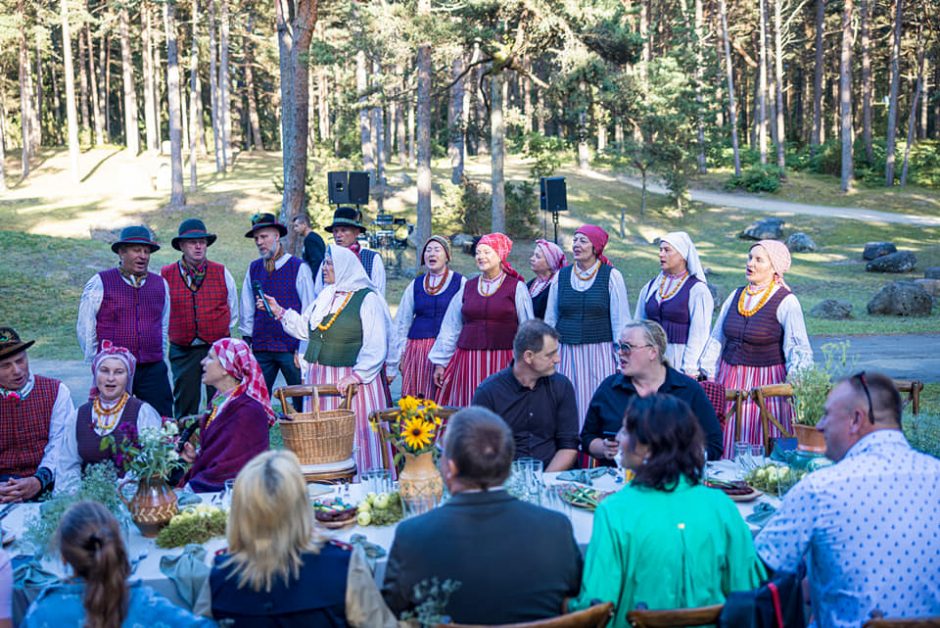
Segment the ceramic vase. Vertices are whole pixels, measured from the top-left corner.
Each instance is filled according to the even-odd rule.
[[[127,507],[132,519],[139,529],[142,535],[149,538],[156,537],[162,528],[179,512],[176,494],[162,477],[152,477],[138,480],[126,477],[119,485],[118,494]],[[122,489],[124,485],[129,483],[137,483],[137,490],[134,496],[129,500],[124,496]]]

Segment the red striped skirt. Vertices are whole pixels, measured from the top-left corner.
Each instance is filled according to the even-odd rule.
[[[786,366],[782,364],[765,367],[759,367],[740,365],[731,365],[721,360],[719,364],[716,381],[727,389],[736,389],[748,391],[756,387],[784,383],[786,379]],[[742,405],[741,417],[732,416],[734,402],[729,402],[726,411],[727,420],[724,426],[723,446],[724,450],[723,456],[729,458],[734,456],[735,429],[737,421],[741,421],[740,435],[737,441],[745,441],[752,444],[764,444],[763,435],[758,405],[748,398]],[[787,430],[791,430],[791,418],[792,410],[788,400],[780,397],[766,399],[768,410]],[[771,423],[769,427],[771,437],[778,437],[783,434]]]
[[[372,413],[388,408],[391,404],[391,397],[383,369],[371,382],[360,384],[357,393],[353,398],[352,408],[356,416],[356,431],[354,441],[354,455],[359,473],[370,469],[382,467],[381,448],[378,435],[371,429],[368,420]],[[307,384],[326,384],[335,385],[342,377],[353,374],[353,367],[334,367],[312,363],[308,371]],[[320,397],[320,408],[324,410],[337,409],[342,402],[342,398],[338,396]],[[304,410],[310,411],[311,398],[307,397]]]
[[[426,339],[408,339],[402,358],[400,368],[402,376],[402,382],[401,395],[435,400],[438,389],[434,384],[433,375],[436,366],[428,360],[429,353],[436,339],[431,337]]]
[[[474,394],[480,383],[489,376],[508,366],[512,359],[512,350],[466,350],[458,347],[447,366],[444,373],[445,382],[439,394],[439,404],[461,408],[470,405]]]
[[[590,402],[595,392],[603,380],[617,371],[617,362],[614,356],[612,343],[605,342],[600,343],[573,345],[560,344],[560,362],[558,370],[570,380],[574,387],[579,423],[579,431],[583,425]]]

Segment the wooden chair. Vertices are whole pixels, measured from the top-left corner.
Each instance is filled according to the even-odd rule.
[[[725,396],[726,402],[733,402],[731,413],[726,415],[725,422],[730,421],[733,417],[735,421],[735,427],[734,442],[740,441],[740,435],[742,427],[741,422],[743,402],[746,400],[749,394],[747,391],[735,389],[725,389]]]
[[[893,619],[885,618],[883,613],[879,610],[875,610],[870,613],[871,618],[863,624],[863,628],[940,628],[940,616],[902,619]]]
[[[391,471],[394,464],[394,458],[391,453],[393,449],[391,442],[391,435],[389,429],[389,421],[395,417],[399,411],[398,407],[393,407],[374,412],[369,418],[370,424],[374,426],[379,437],[380,447],[382,459],[382,464],[384,468]],[[446,427],[448,419],[460,409],[453,407],[439,407],[436,411],[436,416],[442,419],[442,424],[439,429],[441,436]]]
[[[724,606],[720,604],[704,607],[667,610],[657,610],[637,609],[629,612],[627,618],[631,626],[638,628],[659,628],[686,627],[716,624]]]
[[[793,390],[791,384],[776,384],[759,387],[755,387],[751,392],[751,396],[753,400],[758,407],[760,414],[761,427],[763,436],[763,444],[768,455],[770,451],[770,424],[773,423],[784,437],[793,438],[794,434],[785,428],[776,417],[772,415],[767,406],[766,400],[770,398],[779,397],[788,399],[792,398]]]
[[[611,602],[596,604],[584,610],[542,620],[492,626],[489,628],[605,628],[613,615],[613,606]],[[438,628],[483,628],[482,626],[466,624],[447,624],[438,626]]]
[[[901,394],[907,394],[907,399],[903,405],[911,404],[912,413],[916,415],[920,412],[920,395],[923,390],[924,386],[923,382],[916,380],[893,380],[896,387]]]

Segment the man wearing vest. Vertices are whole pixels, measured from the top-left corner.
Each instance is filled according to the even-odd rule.
[[[310,268],[298,258],[288,254],[279,240],[287,234],[287,228],[278,222],[273,214],[263,213],[252,216],[252,228],[244,236],[254,239],[260,257],[251,263],[243,284],[240,303],[241,312],[239,327],[243,338],[249,343],[262,371],[269,394],[272,390],[279,371],[289,386],[301,384],[301,373],[295,362],[295,353],[300,345],[300,341],[287,334],[280,323],[264,310],[256,309],[256,296],[252,284],[257,281],[264,293],[275,298],[278,303],[297,312],[302,312],[314,301],[313,282]],[[299,411],[302,398],[296,397],[295,406]]]
[[[15,330],[9,327],[0,327],[0,503],[18,502],[33,499],[53,486],[55,469],[68,417],[75,411],[68,388],[58,380],[30,373],[27,350],[35,341],[23,342]]]
[[[336,244],[352,251],[356,254],[372,282],[376,287],[379,295],[385,300],[386,282],[386,272],[381,256],[373,250],[361,248],[357,237],[366,231],[365,227],[360,223],[361,217],[360,212],[352,207],[338,207],[334,213],[333,222],[324,229],[331,233]],[[315,275],[315,294],[319,294],[323,287],[322,268]]]
[[[214,341],[230,336],[230,330],[238,321],[238,305],[236,284],[230,273],[223,265],[207,260],[207,250],[215,241],[218,236],[207,232],[205,225],[200,219],[187,219],[180,224],[178,234],[171,242],[172,246],[183,254],[180,261],[162,267],[161,274],[169,286],[171,309],[169,333],[169,356],[173,379],[174,412],[177,417],[198,413],[201,397],[201,364]],[[215,389],[207,385],[207,401],[212,398]]]
[[[107,338],[113,345],[128,348],[138,361],[131,391],[137,398],[150,404],[162,416],[172,416],[173,400],[167,365],[164,361],[164,348],[167,342],[170,313],[170,298],[168,285],[161,276],[148,271],[151,254],[161,248],[153,240],[148,228],[143,225],[123,228],[120,239],[110,247],[121,258],[118,267],[97,273],[86,284],[80,301],[77,328],[78,341],[87,362],[91,363],[99,348],[99,342]]]

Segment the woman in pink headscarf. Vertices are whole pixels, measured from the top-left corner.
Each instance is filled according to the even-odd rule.
[[[551,283],[544,322],[555,327],[560,335],[560,358],[559,371],[571,380],[574,386],[580,428],[583,424],[592,397],[603,380],[617,371],[618,361],[616,342],[624,325],[631,320],[627,294],[623,276],[603,253],[608,241],[608,235],[602,228],[592,225],[584,225],[576,231],[572,243],[574,264],[561,269]]]
[[[438,400],[440,404],[461,407],[470,405],[475,390],[484,379],[509,365],[512,358],[512,343],[519,324],[533,317],[532,300],[521,276],[507,261],[513,242],[500,232],[482,236],[476,247],[476,262],[481,274],[467,281],[454,296],[449,305],[439,334],[429,354],[429,359],[435,366],[435,384],[441,388]]]
[[[784,383],[788,372],[811,366],[814,359],[807,335],[801,304],[783,279],[791,264],[790,253],[784,244],[775,240],[761,240],[750,248],[746,269],[747,285],[736,290],[725,301],[700,360],[700,367],[707,377],[715,379],[726,388],[750,391],[753,387]],[[764,444],[758,407],[748,400],[743,406],[740,417],[729,418],[724,427],[724,456],[732,455],[737,421],[741,421],[740,440],[755,444]],[[791,408],[783,398],[772,398],[768,402],[770,412],[790,431]],[[771,424],[769,437],[780,436],[779,430]]]
[[[549,289],[552,280],[560,269],[568,264],[564,251],[556,244],[543,239],[538,239],[529,261],[531,269],[536,275],[527,285],[533,304],[535,318],[544,319],[548,301]]]

